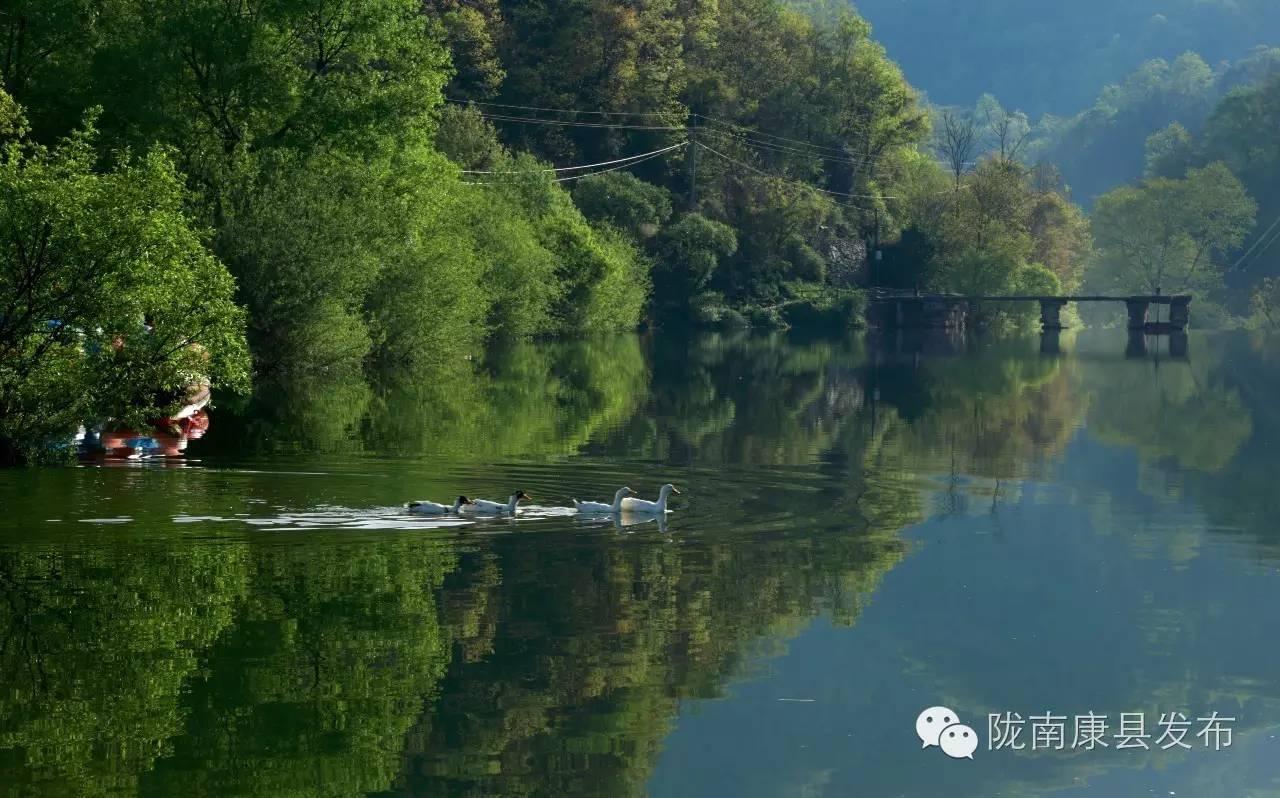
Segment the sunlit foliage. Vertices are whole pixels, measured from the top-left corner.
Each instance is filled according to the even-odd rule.
[[[27,140],[21,109],[0,91],[0,313],[0,461],[8,449],[46,446],[54,436],[69,436],[79,421],[111,418],[129,424],[176,410],[203,381],[234,390],[246,388],[248,375],[242,312],[233,302],[234,283],[226,268],[209,254],[184,209],[182,183],[166,152],[158,149],[138,158],[124,152],[109,169],[98,171],[92,118],[70,137],[47,149]]]
[[[1093,224],[1100,254],[1090,279],[1104,287],[1127,291],[1171,294],[1193,292],[1207,293],[1222,286],[1223,256],[1241,244],[1254,222],[1256,205],[1239,182],[1221,162],[1188,173],[1184,180],[1157,178],[1138,186],[1116,189],[1099,200]]]

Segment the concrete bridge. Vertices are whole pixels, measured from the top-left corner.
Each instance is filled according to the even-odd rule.
[[[1064,328],[1061,318],[1061,310],[1070,302],[1123,302],[1128,314],[1128,330],[1155,334],[1185,331],[1189,321],[1189,307],[1193,297],[1186,295],[1169,296],[1153,295],[1116,296],[1090,295],[1041,296],[1037,295],[984,295],[873,293],[870,299],[872,324],[889,328],[915,328],[956,329],[966,327],[968,319],[982,302],[1039,302],[1042,328],[1046,331],[1056,331]],[[1162,322],[1149,321],[1148,315],[1152,306],[1169,306],[1168,319]]]

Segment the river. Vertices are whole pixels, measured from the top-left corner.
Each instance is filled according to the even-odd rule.
[[[1192,334],[1182,358],[1153,343],[1145,357],[1127,357],[1123,332],[1097,330],[1062,340],[1062,354],[1044,355],[1036,339],[846,341],[742,334],[632,337],[512,346],[435,374],[378,382],[292,383],[210,409],[208,430],[174,457],[87,459],[78,466],[0,472],[0,796],[439,796],[519,795],[790,796],[1280,795],[1280,489],[1280,355],[1249,334]],[[606,500],[624,484],[650,499],[666,481],[681,488],[667,520],[585,520],[565,510],[573,498]],[[504,498],[519,488],[533,496],[515,519],[428,519],[404,513],[407,499]],[[972,760],[921,742],[916,720],[941,706],[976,735]]]

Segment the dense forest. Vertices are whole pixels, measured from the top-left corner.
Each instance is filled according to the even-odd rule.
[[[589,0],[519,3],[494,0],[324,0],[315,2],[80,0],[11,2],[0,17],[0,193],[0,442],[9,459],[28,441],[64,435],[87,419],[134,425],[164,415],[207,386],[225,392],[316,375],[474,368],[470,355],[499,340],[634,329],[641,324],[769,327],[859,324],[868,285],[968,293],[1054,292],[1094,284],[1125,290],[1189,290],[1204,296],[1214,322],[1274,313],[1267,267],[1244,278],[1226,266],[1243,255],[1261,261],[1271,247],[1274,173],[1258,170],[1259,149],[1275,156],[1256,120],[1273,119],[1276,51],[1261,49],[1215,68],[1194,54],[1145,64],[1078,116],[1031,120],[997,79],[975,107],[932,106],[910,83],[853,7],[838,0]],[[1160,181],[1098,204],[1094,231],[1079,203],[1144,176]],[[1245,3],[1214,18],[1250,13],[1249,39],[1265,32],[1272,13]],[[1171,25],[1194,26],[1190,11],[1167,15]],[[1173,212],[1164,197],[1197,198]],[[1018,320],[998,308],[983,323]],[[1124,240],[1133,228],[1153,232],[1142,242]]]
[[[866,277],[867,246],[911,230],[927,260],[913,265],[916,284],[971,286],[988,246],[1000,252],[997,283],[1043,284],[1075,267],[1055,227],[1079,228],[1080,218],[1059,193],[1035,190],[1011,158],[991,162],[974,179],[998,196],[997,207],[949,180],[927,145],[930,114],[861,18],[841,3],[768,0],[532,3],[379,0],[147,3],[131,0],[17,2],[0,19],[4,34],[0,238],[4,243],[3,294],[14,301],[0,312],[0,438],[30,438],[97,417],[135,423],[183,403],[197,374],[218,389],[241,389],[250,381],[361,370],[437,368],[495,338],[632,329],[643,320],[782,326],[788,316],[856,322]]]

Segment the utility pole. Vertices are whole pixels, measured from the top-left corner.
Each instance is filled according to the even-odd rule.
[[[868,253],[868,279],[871,286],[877,285],[877,280],[881,277],[879,268],[880,246],[880,237],[881,233],[879,208],[877,204],[874,209],[875,219],[875,223],[873,245],[872,251]]]
[[[689,119],[689,123],[686,129],[687,137],[687,148],[686,159],[688,190],[688,211],[693,212],[697,207],[697,166],[698,144],[696,138],[696,115],[691,113]]]

